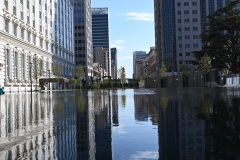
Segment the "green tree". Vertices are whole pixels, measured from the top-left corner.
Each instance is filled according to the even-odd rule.
[[[37,81],[39,77],[39,60],[36,55],[35,57],[34,55],[33,60],[33,76],[36,82],[37,82]]]
[[[123,87],[124,87],[126,79],[125,67],[124,69],[124,67],[120,67],[120,69],[118,69],[118,76],[121,82],[122,86]]]
[[[166,77],[167,69],[166,65],[163,63],[162,64],[162,65],[159,71],[160,73],[159,72],[161,80],[163,80],[163,87],[165,83],[164,82],[164,77]]]
[[[211,65],[210,61],[211,61],[210,57],[206,54],[205,54],[200,58],[199,63],[199,67],[202,72],[203,70],[204,76],[204,84],[206,81],[206,74],[210,71],[211,67]]]
[[[84,67],[82,65],[78,65],[77,67],[76,65],[75,72],[77,80],[76,78],[76,84],[79,84],[80,90],[82,87],[82,80],[84,76]]]
[[[218,9],[214,14],[207,16],[208,20],[204,27],[207,29],[200,35],[204,45],[202,50],[194,53],[199,62],[201,58],[206,52],[212,60],[211,62],[213,67],[218,69],[222,71],[226,70],[233,73],[240,73],[240,44],[239,46],[240,38],[240,11],[237,6],[240,2],[239,0],[233,0],[228,6]]]
[[[59,86],[60,77],[62,76],[62,65],[60,64],[56,64],[54,68],[53,73],[57,78],[58,82],[58,88]]]
[[[39,59],[39,76],[43,76],[43,60],[41,59]]]

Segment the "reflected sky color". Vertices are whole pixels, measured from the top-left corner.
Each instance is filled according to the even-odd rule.
[[[203,160],[207,159],[211,160],[220,159],[240,159],[240,91],[236,90],[196,88],[194,89],[184,88],[182,89],[169,89],[153,90],[143,89],[111,90],[102,90],[77,92],[58,92],[28,93],[13,93],[0,96],[0,159],[81,159],[90,159],[143,160],[147,159],[190,160],[196,159]]]

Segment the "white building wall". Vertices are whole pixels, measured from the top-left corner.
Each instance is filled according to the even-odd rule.
[[[23,5],[20,1],[1,0],[0,3],[0,56],[0,86],[5,87],[5,91],[25,91],[30,90],[29,63],[29,57],[37,56],[39,58],[43,60],[44,72],[43,77],[47,75],[47,70],[49,69],[53,71],[52,64],[60,63],[65,69],[62,76],[68,77],[67,73],[74,72],[74,60],[73,25],[73,0],[60,1],[58,0],[49,0],[43,1],[35,0],[23,1]],[[6,49],[10,49],[9,66],[9,77],[6,73]],[[35,87],[39,86],[38,81],[32,81]],[[17,66],[18,76],[14,76],[14,72],[16,71],[15,66]],[[21,63],[22,58],[26,59],[25,65]],[[17,54],[17,61],[14,60],[15,51]],[[25,77],[22,77],[23,73],[21,72],[25,72]]]

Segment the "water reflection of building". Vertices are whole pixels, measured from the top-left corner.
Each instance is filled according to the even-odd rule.
[[[98,91],[95,91],[93,97],[93,102],[95,109],[95,131],[96,151],[96,159],[103,159],[107,160],[112,159],[112,131],[111,124],[112,126],[111,117],[111,106],[110,91],[108,90],[102,90]]]
[[[148,120],[151,116],[151,120],[153,124],[157,124],[157,114],[158,107],[156,102],[157,98],[155,94],[154,93],[150,94],[141,94],[140,90],[134,90],[135,114],[135,119],[139,121],[148,121]]]
[[[118,99],[117,90],[112,90],[112,95],[111,93],[112,101],[112,105],[111,103],[112,107],[112,120],[113,126],[119,126],[119,122],[118,111]]]
[[[190,160],[194,159],[203,160],[205,159],[206,149],[205,134],[205,124],[204,120],[197,119],[197,115],[199,111],[201,98],[200,100],[202,92],[192,92],[181,90],[175,91],[177,90],[169,90],[165,93],[164,90],[159,94],[160,99],[158,103],[160,104],[159,111],[159,119],[158,123],[159,137],[159,146],[160,144],[159,156],[164,159],[173,160]]]
[[[76,101],[77,114],[76,121],[77,119],[76,127],[77,131],[76,132],[77,159],[95,159],[95,151],[96,153],[95,144],[95,131],[94,133],[95,126],[94,121],[95,123],[94,114],[94,109],[92,96],[92,92],[86,92],[88,91],[85,92],[76,94],[75,96],[76,98],[75,102]]]
[[[63,92],[60,94],[55,92],[52,101],[54,108],[54,127],[55,143],[56,149],[55,147],[55,152],[57,159],[76,159],[77,155],[76,150],[76,111],[74,97],[74,93],[70,92]]]
[[[52,106],[49,102],[49,97],[51,100],[51,96],[47,95],[33,94],[32,99],[30,93],[24,93],[20,94],[18,93],[16,94],[7,94],[0,97],[1,101],[0,112],[0,159],[56,159],[55,153],[54,151],[55,145],[53,129],[52,120]]]

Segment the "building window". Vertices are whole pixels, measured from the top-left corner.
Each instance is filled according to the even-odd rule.
[[[197,18],[193,18],[193,22],[197,22],[199,20]]]
[[[181,31],[182,30],[180,26],[178,29],[178,31]]]
[[[25,65],[25,56],[26,55],[22,54],[21,59],[21,74],[22,72],[21,77],[22,80],[25,79],[25,69],[24,71]]]
[[[5,58],[6,69],[5,73],[6,71],[5,75],[6,73],[6,78],[9,79],[10,71],[9,62],[10,58],[9,53],[10,50],[8,48],[6,49]]]
[[[192,2],[192,5],[195,6],[197,5],[197,2]]]
[[[28,78],[31,79],[31,75],[33,75],[31,72],[31,67],[32,66],[28,65],[29,66],[28,71]],[[32,63],[31,58],[31,56],[28,56],[28,64]]]
[[[35,20],[33,20],[33,26],[35,29]]]
[[[47,23],[47,17],[45,15],[45,23]]]
[[[179,44],[178,47],[181,48],[182,48],[182,44]]]
[[[188,10],[184,10],[184,14],[189,14],[189,11]]]
[[[179,56],[182,56],[182,53],[180,51]]]
[[[17,79],[18,77],[18,69],[17,71],[18,67],[18,52],[15,52],[14,57],[14,78]]]
[[[189,27],[185,27],[185,31],[189,31],[191,29]]]
[[[46,42],[45,46],[46,44],[46,49],[48,52],[48,43]]]
[[[27,18],[27,23],[30,24],[30,19],[28,15]]]
[[[42,15],[40,10],[39,13],[39,18],[42,19]]]
[[[8,0],[5,0],[4,3],[6,10],[8,10]]]
[[[8,32],[9,32],[9,20],[7,19],[5,19],[5,31]]]
[[[42,1],[40,0],[39,1],[40,6],[42,3]]]
[[[21,37],[24,41],[24,30],[25,29],[21,28]]]
[[[182,40],[182,36],[178,36],[178,40]]]
[[[197,14],[197,10],[192,10],[192,14]]]
[[[20,3],[23,4],[23,0],[20,0]]]
[[[190,48],[190,44],[185,44],[185,48]]]
[[[198,48],[198,44],[194,44],[194,48]]]
[[[35,6],[33,4],[32,8],[32,12],[35,13]]]
[[[16,8],[17,7],[13,6],[13,13],[16,17]]]
[[[23,20],[23,13],[24,12],[20,11],[21,20]]]
[[[27,9],[29,9],[29,0],[27,0]]]
[[[198,39],[199,36],[197,35],[193,35],[193,39]]]
[[[186,56],[190,56],[190,52],[186,52],[186,54],[185,52]]]
[[[29,32],[27,32],[28,36],[28,41],[30,44],[31,40],[31,33]]]
[[[40,47],[43,48],[43,39],[41,37],[40,42]]]
[[[197,31],[198,29],[198,27],[193,27],[193,31]]]
[[[184,19],[184,22],[189,22],[189,19]]]
[[[17,24],[14,24],[13,26],[13,30],[14,36],[17,36]]]
[[[41,33],[42,31],[42,25],[40,23],[39,29]]]
[[[36,36],[37,35],[33,34],[33,42],[35,46],[36,44]]]
[[[190,39],[190,37],[191,36],[187,35],[186,34],[185,39]]]
[[[181,5],[180,1],[178,4],[177,2],[177,6],[181,6]]]
[[[45,9],[47,12],[47,4],[45,2]]]
[[[184,6],[189,6],[189,3],[188,2],[184,2]]]
[[[178,23],[181,23],[181,19],[178,19]]]

